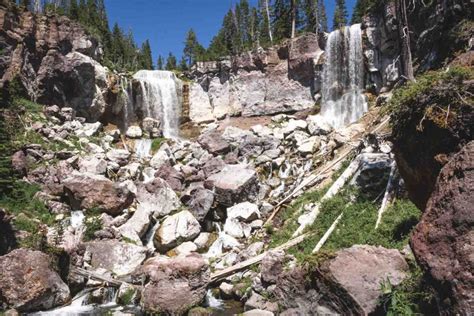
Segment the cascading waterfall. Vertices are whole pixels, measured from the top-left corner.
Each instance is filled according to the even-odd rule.
[[[138,158],[145,158],[150,156],[152,144],[152,140],[150,139],[143,138],[135,141],[135,146],[134,151]]]
[[[369,109],[363,92],[364,86],[364,66],[362,44],[361,28],[360,24],[355,24],[342,30],[337,30],[330,33],[326,45],[326,60],[324,68],[322,91],[322,104],[321,113],[334,128],[339,128],[356,121]]]
[[[179,119],[181,108],[179,93],[181,89],[181,81],[177,79],[174,73],[169,71],[158,71],[140,70],[134,75],[134,79],[138,81],[140,85],[140,96],[137,96],[135,102],[138,102],[133,108],[140,109],[145,117],[160,119],[164,136],[168,138],[178,138]]]

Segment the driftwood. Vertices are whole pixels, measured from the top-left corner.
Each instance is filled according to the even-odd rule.
[[[284,244],[273,249],[271,249],[259,255],[230,267],[216,272],[211,275],[211,283],[215,282],[234,274],[249,267],[262,261],[266,254],[271,251],[277,251],[282,250],[284,251],[302,242],[306,238],[313,234],[305,234],[293,239],[292,239]]]
[[[119,287],[124,284],[125,284],[132,287],[136,287],[138,286],[129,283],[112,278],[105,276],[101,274],[76,267],[74,267],[70,269],[70,273],[79,276],[88,278],[107,283],[109,285],[107,286],[115,287]]]
[[[397,178],[396,173],[397,175],[397,168],[396,163],[394,160],[391,165],[391,169],[384,196],[381,206],[378,212],[378,215],[375,227],[375,229],[377,229],[381,222],[383,214],[386,210],[393,199],[394,198],[394,194],[395,180]]]

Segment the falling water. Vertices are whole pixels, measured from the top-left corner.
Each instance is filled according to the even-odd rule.
[[[160,119],[164,136],[168,138],[178,138],[179,119],[181,107],[178,93],[181,89],[181,82],[176,77],[174,73],[169,71],[156,71],[140,70],[133,77],[140,83],[140,96],[136,101],[138,104],[134,107],[141,109],[145,117],[151,117],[156,119]]]
[[[322,106],[321,113],[334,128],[339,128],[356,121],[368,110],[367,102],[363,94],[364,82],[364,68],[361,31],[360,24],[356,24],[341,30],[332,31],[327,39],[326,60],[323,77]]]
[[[137,157],[141,159],[143,158],[150,157],[151,149],[152,145],[152,141],[151,139],[141,138],[143,139],[139,139],[135,140],[135,144],[134,151]]]

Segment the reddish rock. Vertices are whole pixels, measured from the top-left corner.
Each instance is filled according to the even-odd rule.
[[[24,249],[17,249],[4,256],[0,257],[0,308],[2,303],[9,307],[14,308],[22,312],[42,310],[46,310],[67,303],[70,298],[70,292],[68,287],[61,279],[57,273],[53,268],[51,260],[47,255],[41,252]]]
[[[473,273],[474,261],[474,235],[473,231],[474,217],[474,141],[471,141],[444,166],[438,178],[433,192],[420,222],[417,226],[411,238],[411,245],[417,260],[436,282],[434,286],[438,287],[441,302],[449,304],[441,307],[448,309],[453,314],[467,315],[474,311],[474,277]]]
[[[207,150],[211,153],[214,154],[225,154],[230,151],[230,144],[225,141],[220,132],[216,131],[211,131],[201,135],[198,140],[199,143]]]
[[[167,164],[160,167],[155,174],[155,177],[165,180],[172,189],[178,192],[182,190],[184,180],[184,176],[170,165]]]
[[[97,208],[113,216],[118,215],[133,202],[134,194],[125,187],[111,181],[103,176],[85,173],[75,173],[63,181],[65,194],[68,198],[73,209],[88,209]]]
[[[206,294],[206,288],[210,281],[210,271],[208,265],[202,256],[196,253],[193,253],[186,256],[181,256],[173,258],[161,257],[161,256],[152,258],[146,261],[143,266],[138,272],[138,275],[146,274],[148,281],[142,293],[142,299],[141,304],[146,312],[151,313],[178,315],[185,314],[188,310],[202,302]]]
[[[19,173],[22,176],[26,174],[27,170],[28,163],[27,158],[25,154],[21,149],[20,151],[18,151],[13,154],[11,159],[12,163],[12,167],[14,171]]]

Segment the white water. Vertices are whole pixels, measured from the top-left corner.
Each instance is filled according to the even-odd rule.
[[[209,289],[206,294],[205,301],[205,305],[213,309],[224,309],[224,304],[223,300],[216,298],[213,294],[211,289]]]
[[[140,70],[134,75],[134,79],[140,82],[140,96],[135,99],[137,103],[134,107],[142,110],[145,117],[151,117],[156,119],[160,119],[164,136],[168,138],[178,138],[179,119],[181,108],[178,92],[181,88],[181,82],[176,77],[174,73],[169,71],[158,71]]]
[[[338,30],[331,32],[328,38],[326,46],[326,62],[324,68],[322,91],[322,104],[321,113],[334,128],[340,128],[356,121],[369,109],[363,92],[364,86],[364,66],[362,46],[362,40],[360,24],[355,24],[342,30]]]
[[[135,140],[135,144],[134,151],[137,157],[141,159],[144,158],[150,157],[151,155],[152,140],[151,139],[141,138],[143,139],[139,139]]]
[[[128,124],[132,119],[131,115],[133,116],[134,112],[133,105],[133,90],[126,77],[120,76],[120,82],[121,92],[119,96],[119,102],[121,103],[122,107],[124,130],[128,129]]]

